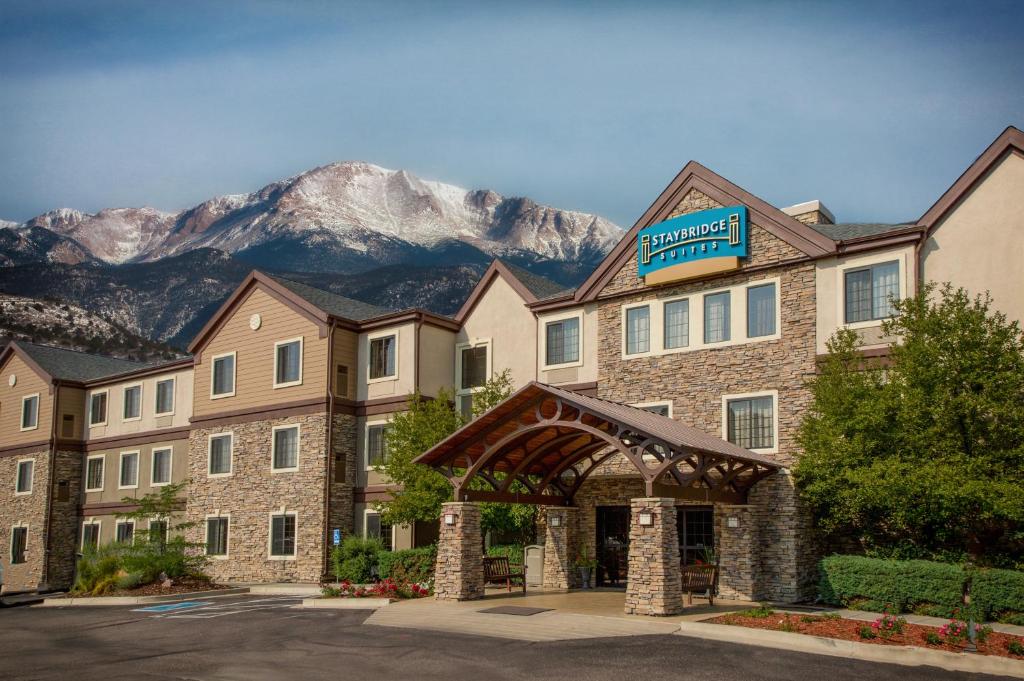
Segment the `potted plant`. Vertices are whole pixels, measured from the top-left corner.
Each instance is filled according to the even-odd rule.
[[[583,547],[576,558],[575,563],[580,575],[581,589],[589,589],[592,571],[597,567],[597,559],[589,556],[587,547]]]

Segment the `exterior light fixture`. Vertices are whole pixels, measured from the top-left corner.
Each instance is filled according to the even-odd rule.
[[[444,515],[444,524],[447,526],[454,526],[456,523],[456,515],[452,513],[448,513]]]
[[[561,515],[552,515],[550,518],[550,525],[557,528],[562,526],[562,519]]]
[[[727,526],[730,528],[739,528],[739,517],[727,517]]]
[[[654,523],[654,518],[652,512],[640,512],[638,515],[639,526],[652,526]]]

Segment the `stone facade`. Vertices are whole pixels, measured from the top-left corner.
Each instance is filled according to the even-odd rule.
[[[481,526],[481,514],[479,505],[472,502],[450,502],[443,504],[434,581],[435,598],[442,600],[476,600],[484,597],[483,540]],[[445,515],[454,515],[454,524],[448,525],[445,521]]]
[[[721,505],[716,507],[715,524],[715,531],[719,560],[718,597],[742,600],[759,600],[762,596],[758,583],[761,545],[758,534],[757,509],[747,505]]]
[[[335,414],[332,418],[333,429],[332,440],[333,459],[331,473],[329,517],[329,529],[339,528],[344,536],[352,535],[356,530],[354,492],[356,485],[357,459],[356,449],[357,427],[356,419],[353,415]]]
[[[543,583],[544,589],[565,590],[578,586],[578,572],[575,568],[574,561],[579,545],[577,541],[578,531],[578,509],[571,507],[544,507],[545,525]],[[557,516],[561,522],[557,527],[552,522],[552,518]],[[593,557],[595,552],[589,552],[589,556]]]
[[[0,560],[3,566],[3,588],[4,592],[32,590],[45,584],[45,535],[47,504],[47,491],[50,467],[50,453],[47,448],[30,453],[0,458],[0,480],[4,481],[4,487],[0,493],[0,517],[4,521],[0,527]],[[32,494],[15,496],[14,485],[18,462],[30,458],[34,463]],[[24,563],[10,565],[13,526],[23,526],[28,528]]]
[[[82,489],[82,452],[59,450],[54,454],[54,483],[49,495],[52,507],[48,548],[48,564],[46,572],[46,583],[49,588],[60,589],[70,588],[74,580],[76,555],[78,548],[79,526],[78,505]]]
[[[225,582],[319,582],[326,568],[324,545],[326,526],[325,508],[326,436],[327,413],[305,415],[191,430],[190,434],[189,489],[186,510],[188,521],[198,523],[190,532],[192,541],[205,542],[205,518],[210,515],[230,515],[228,557],[210,559],[207,571],[215,580]],[[271,472],[273,426],[300,425],[299,470],[294,472]],[[270,516],[282,511],[296,514],[296,556],[288,559],[270,558]],[[210,434],[233,433],[232,474],[224,477],[209,477],[208,472],[208,443]]]
[[[680,567],[680,557],[676,525],[675,500],[670,498],[639,498],[632,500],[631,507],[628,577],[625,605],[626,614],[662,616],[679,614],[683,609]],[[641,514],[651,514],[651,525],[645,525],[641,523]]]

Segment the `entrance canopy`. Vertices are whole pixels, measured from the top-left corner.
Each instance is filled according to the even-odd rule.
[[[431,466],[446,476],[453,485],[456,501],[494,501],[548,505],[569,505],[588,476],[610,457],[620,454],[630,462],[644,481],[646,496],[745,504],[747,492],[755,483],[782,467],[769,457],[742,448],[667,417],[633,407],[564,390],[533,381],[419,457],[414,462]]]

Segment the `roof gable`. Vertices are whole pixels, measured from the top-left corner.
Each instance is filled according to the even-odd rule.
[[[567,290],[559,284],[521,268],[505,263],[499,259],[495,259],[481,277],[456,315],[455,320],[460,324],[464,321],[476,306],[495,279],[499,277],[509,284],[527,305]]]
[[[0,356],[0,364],[7,361],[11,354],[16,354],[37,373],[48,381],[57,380],[81,383],[141,370],[156,364],[125,360],[55,347],[17,341],[11,341]]]

